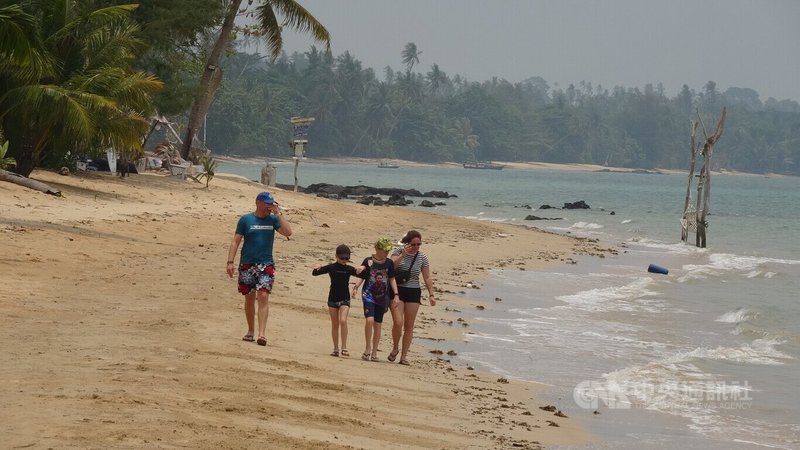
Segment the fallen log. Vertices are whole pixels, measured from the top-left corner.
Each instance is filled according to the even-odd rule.
[[[0,181],[4,181],[19,185],[27,188],[43,192],[50,195],[58,196],[62,195],[60,191],[51,187],[46,184],[15,173],[0,169]]]

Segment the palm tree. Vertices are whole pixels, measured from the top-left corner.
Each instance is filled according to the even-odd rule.
[[[414,65],[419,63],[419,56],[423,53],[418,50],[415,43],[407,43],[404,48],[401,54],[403,64],[405,64],[408,72],[412,70]]]
[[[435,97],[442,91],[450,86],[450,81],[446,73],[440,70],[438,64],[434,64],[431,69],[426,75],[429,92]]]
[[[267,48],[273,61],[281,54],[283,46],[281,32],[285,26],[301,32],[309,32],[316,41],[325,43],[328,52],[330,48],[330,37],[328,31],[304,8],[296,0],[261,0],[255,11],[257,22],[254,28],[246,30],[249,34],[261,37],[266,41]],[[186,135],[181,152],[183,158],[188,159],[192,144],[222,79],[223,73],[220,63],[220,58],[232,38],[235,17],[245,10],[240,11],[242,0],[230,0],[228,5],[220,32],[210,52],[202,75],[199,89],[188,120]],[[279,23],[276,11],[283,17],[283,21]]]
[[[0,124],[10,143],[10,153],[17,160],[16,172],[26,176],[45,158],[56,158],[78,148],[90,150],[112,146],[121,150],[135,150],[141,147],[141,137],[147,130],[148,122],[145,118],[151,105],[151,95],[163,86],[155,77],[131,70],[136,48],[141,44],[134,37],[138,29],[129,16],[137,5],[123,5],[93,9],[85,2],[58,2],[25,2],[22,6],[30,8],[24,22],[28,24],[33,17],[34,30],[29,36],[29,54],[15,58],[0,58]],[[3,43],[0,55],[18,54]],[[5,21],[0,28],[8,29]]]
[[[477,160],[477,154],[476,152],[480,144],[478,135],[473,133],[472,125],[469,118],[463,116],[462,118],[456,119],[452,126],[447,130],[453,135],[460,147],[461,153],[466,149],[465,161],[468,160]]]

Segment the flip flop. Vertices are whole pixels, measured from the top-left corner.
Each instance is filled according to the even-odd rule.
[[[340,354],[342,355],[340,356],[348,357],[350,356],[349,351],[345,349],[342,349]]]
[[[376,354],[375,356],[370,356],[370,361],[374,362],[378,362],[379,360],[379,359]]]
[[[267,341],[266,338],[262,337],[259,337],[257,341],[257,344],[261,346],[265,346],[267,345]]]
[[[361,359],[365,361],[369,361],[370,359],[370,355],[367,353],[362,353],[361,358]]]
[[[330,356],[337,357],[339,356],[339,352],[338,350],[334,350],[330,355]]]
[[[400,366],[401,365],[409,366],[410,365],[409,361],[405,360],[406,359],[401,359],[399,362]]]
[[[399,352],[399,350],[393,350],[388,356],[388,360],[392,362],[394,362]]]
[[[245,334],[242,339],[243,341],[252,342],[255,340],[253,335],[251,334]]]

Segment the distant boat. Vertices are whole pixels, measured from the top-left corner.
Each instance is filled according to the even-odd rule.
[[[474,169],[485,169],[500,170],[504,168],[503,165],[490,162],[486,161],[481,161],[477,162],[464,163],[463,168]]]
[[[393,164],[386,162],[380,162],[378,165],[379,168],[390,169],[396,169],[400,167],[399,165]]]

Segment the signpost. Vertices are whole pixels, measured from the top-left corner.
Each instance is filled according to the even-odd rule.
[[[298,178],[297,174],[299,162],[301,158],[305,159],[305,145],[309,142],[306,138],[308,134],[308,129],[315,119],[312,117],[303,117],[297,116],[290,119],[294,132],[294,136],[290,144],[293,152],[294,170],[294,192],[298,192]]]

